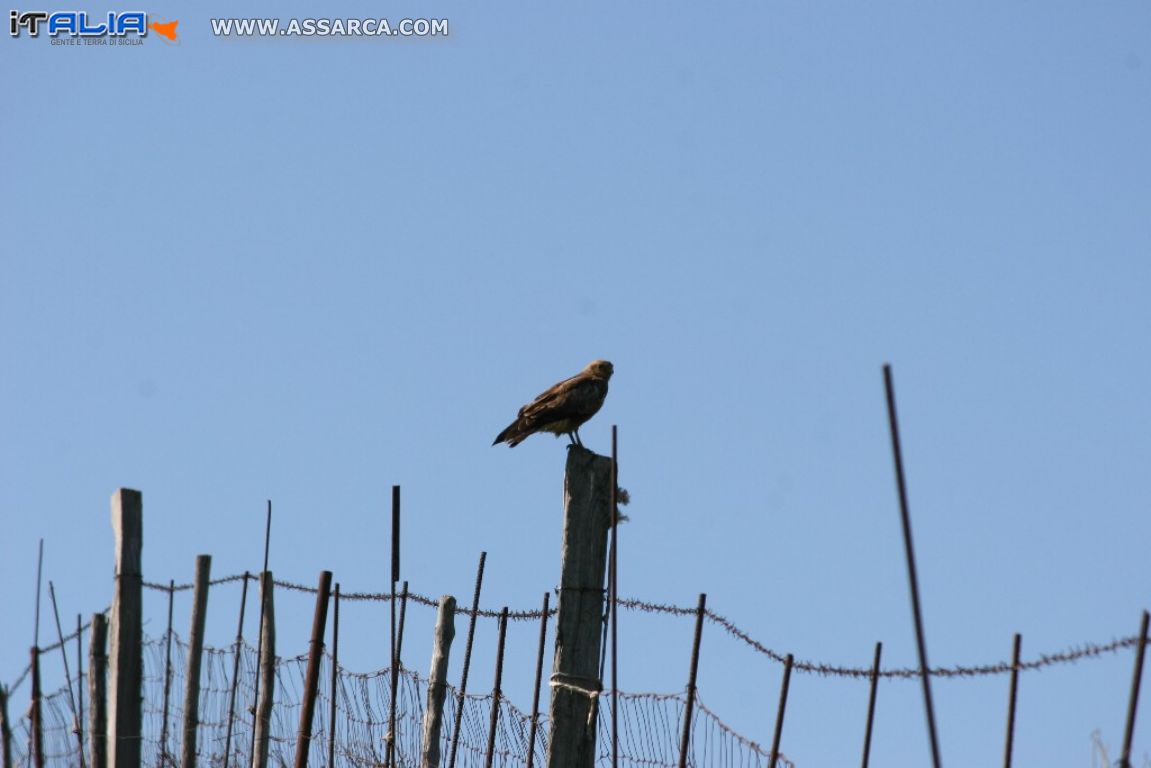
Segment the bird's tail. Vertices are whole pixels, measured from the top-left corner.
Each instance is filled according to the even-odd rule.
[[[493,442],[493,446],[506,441],[510,447],[514,447],[524,440],[531,432],[525,430],[526,425],[522,423],[522,420],[518,419],[500,432]]]

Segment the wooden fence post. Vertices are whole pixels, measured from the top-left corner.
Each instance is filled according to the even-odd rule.
[[[35,645],[30,648],[31,690],[30,722],[32,743],[32,765],[36,768],[44,768],[43,733],[42,700],[41,678],[39,660],[39,650]]]
[[[274,585],[273,573],[265,570],[260,576],[261,594],[261,626],[259,667],[260,671],[260,686],[254,728],[251,768],[266,768],[267,763],[275,685],[275,650]]]
[[[121,488],[114,493],[111,500],[113,529],[116,540],[115,555],[115,586],[110,625],[111,644],[109,662],[107,746],[109,768],[140,768],[141,759],[142,633],[142,575],[141,571],[142,531],[142,497],[139,491]]]
[[[89,722],[89,761],[92,768],[107,768],[107,692],[106,681],[108,658],[106,650],[107,632],[107,620],[103,613],[94,613],[91,620],[89,655],[89,697],[90,701]]]
[[[11,730],[9,722],[8,709],[8,690],[6,686],[0,685],[0,756],[2,768],[14,768],[12,762],[11,739]]]
[[[189,651],[185,684],[184,709],[184,720],[182,736],[181,768],[195,768],[197,751],[197,734],[199,722],[199,710],[200,678],[210,578],[211,556],[205,554],[197,555],[194,581],[193,604],[189,637]]]
[[[8,714],[8,690],[6,686],[0,685],[0,756],[2,768],[14,768],[12,763],[11,740],[11,731]]]
[[[555,653],[551,681],[550,719],[552,727],[547,753],[547,768],[590,768],[595,762],[597,696],[602,689],[598,666],[601,647],[601,629],[604,612],[604,586],[610,512],[612,460],[578,446],[568,448],[565,476],[565,506],[561,571],[556,627]]]
[[[307,768],[321,664],[323,655],[324,638],[332,578],[332,571],[322,571],[319,579],[305,680],[295,760],[295,768]]]
[[[441,738],[443,711],[448,689],[447,680],[451,645],[455,635],[454,620],[456,608],[456,599],[451,596],[442,596],[439,601],[427,695],[427,705],[424,718],[421,763],[421,768],[439,768],[441,760]]]

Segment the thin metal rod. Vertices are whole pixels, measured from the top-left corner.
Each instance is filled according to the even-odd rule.
[[[42,590],[42,575],[44,540],[40,537],[38,549],[36,591],[35,611],[34,626],[34,644],[38,649],[39,645],[40,613]]]
[[[1004,764],[1005,768],[1011,768],[1013,747],[1018,684],[1018,678],[1020,667],[1021,635],[1016,633],[1013,640],[1012,664],[1009,691],[1009,703],[1007,720]]]
[[[611,718],[612,722],[611,745],[612,768],[618,768],[619,741],[618,694],[618,538],[618,460],[617,425],[613,424],[611,436],[610,507],[611,514],[610,579],[611,661]]]
[[[873,728],[882,649],[882,642],[876,642],[874,659],[870,675],[870,686],[864,744],[863,749],[862,768],[868,768],[869,762]]]
[[[395,738],[398,677],[397,654],[397,630],[396,585],[399,579],[400,561],[400,485],[393,485],[391,499],[391,569],[389,609],[390,613],[390,699],[386,756],[385,763],[388,768],[395,768]]]
[[[392,485],[392,548],[391,571],[391,582],[398,582],[400,578],[400,485]]]
[[[903,535],[914,619],[926,717],[930,740],[933,767],[940,768],[941,762],[931,689],[930,668],[928,663],[910,519],[895,400],[891,365],[886,363],[883,368],[888,412],[900,507]]]
[[[533,768],[539,715],[540,692],[542,680],[543,665],[546,648],[546,640],[550,593],[545,592],[543,598],[540,629],[532,707],[528,740],[527,768]]]
[[[263,572],[267,572],[269,566],[270,544],[270,538],[272,519],[272,502],[269,498],[266,503],[266,522],[263,564]]]
[[[82,733],[68,658],[67,651],[59,615],[53,580],[49,580],[50,599],[61,652],[69,696],[70,712],[73,718],[73,731],[79,741],[79,753],[81,764],[80,768],[84,768],[83,761],[84,746]]]
[[[790,652],[786,657],[778,707],[770,756],[767,768],[775,768],[778,760],[786,706],[789,690],[790,680],[794,659]]]
[[[335,768],[335,752],[337,709],[337,697],[339,674],[339,664],[338,660],[339,640],[340,584],[336,583],[333,596],[333,625],[332,658],[330,681],[330,703],[328,742],[328,768]]]
[[[250,710],[252,714],[252,746],[250,754],[256,754],[256,738],[261,676],[261,661],[263,649],[264,634],[265,608],[266,602],[263,598],[263,591],[261,588],[260,617],[257,632],[257,648],[253,700]],[[265,578],[269,568],[270,538],[272,519],[272,500],[267,499],[263,567],[261,574],[261,579]]]
[[[398,670],[403,671],[402,655],[402,651],[405,627],[406,614],[406,610],[409,594],[409,582],[405,580],[402,584],[400,598],[400,607],[397,634],[396,657],[396,665]]]
[[[78,711],[76,730],[80,745],[80,768],[85,768],[84,745],[85,704],[84,699],[85,678],[83,666],[83,654],[82,635],[83,631],[81,614],[77,614],[76,628]]]
[[[398,625],[396,632],[395,655],[393,666],[392,703],[391,709],[394,714],[398,706],[397,702],[399,683],[400,678],[399,674],[402,669],[402,651],[406,614],[406,608],[408,596],[408,582],[404,580],[401,592]],[[392,730],[389,745],[391,764],[395,767],[395,715],[393,714]]]
[[[1145,648],[1148,640],[1149,614],[1145,610],[1142,615],[1139,643],[1136,649],[1136,657],[1131,689],[1128,706],[1123,746],[1120,762],[1120,768],[1130,768],[1130,757],[1137,706],[1143,669]]]
[[[168,737],[170,705],[170,697],[172,678],[172,663],[171,650],[173,635],[173,624],[174,580],[170,580],[168,592],[168,607],[165,660],[164,692],[162,712],[162,724],[158,765],[162,767],[168,759],[169,753]]]
[[[228,768],[230,760],[231,745],[235,713],[235,708],[238,686],[243,639],[243,630],[250,573],[245,570],[242,587],[241,601],[235,646],[235,650],[232,677],[229,698],[229,704],[223,760],[223,768]]]
[[[696,691],[696,684],[699,656],[703,623],[706,609],[706,593],[701,593],[698,602],[690,669],[686,695],[684,719],[680,749],[679,768],[687,768],[687,757],[690,741],[693,710]]]
[[[498,622],[498,637],[496,667],[492,696],[492,704],[487,745],[485,756],[485,768],[492,768],[494,755],[496,734],[498,723],[500,705],[502,697],[502,676],[508,612],[506,605],[501,611]]]
[[[478,566],[467,638],[460,685],[457,697],[457,703],[448,768],[455,768],[459,744],[459,738],[466,692],[467,681],[477,616],[486,556],[486,552],[481,552]]]

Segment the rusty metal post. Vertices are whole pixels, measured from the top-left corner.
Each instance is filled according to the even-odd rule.
[[[678,768],[686,768],[688,763],[687,757],[690,744],[691,728],[695,696],[698,665],[703,623],[706,610],[706,594],[700,593],[696,614],[696,621],[685,707],[684,720],[680,749]]]
[[[83,628],[81,615],[77,613],[76,624],[76,645],[77,679],[78,709],[76,727],[81,756],[80,760],[81,768],[85,768],[84,748],[85,750],[84,735],[85,718],[84,691],[83,650],[82,639]]]
[[[391,569],[389,606],[390,612],[390,698],[386,754],[386,768],[395,768],[395,737],[398,678],[397,645],[396,585],[399,580],[400,566],[400,485],[392,485],[391,542]]]
[[[78,740],[80,768],[84,768],[84,748],[82,730],[76,702],[75,691],[69,665],[66,645],[59,616],[58,605],[54,588],[54,584],[51,579],[49,583],[50,601],[52,605],[54,619],[58,637],[58,643],[61,652],[69,697],[70,713],[73,719],[73,732]]]
[[[486,552],[481,552],[476,579],[464,657],[461,678],[461,682],[457,698],[457,704],[448,767],[454,768],[458,752],[460,731],[465,703],[466,689],[476,621],[479,610],[479,599],[481,591]]]
[[[618,718],[618,540],[618,471],[617,426],[613,424],[611,434],[611,459],[610,492],[611,527],[609,578],[609,600],[611,629],[611,717],[612,723],[611,760],[612,768],[618,768],[619,739]]]
[[[539,716],[539,704],[543,665],[546,646],[546,634],[549,610],[549,603],[550,593],[544,592],[541,613],[541,620],[532,707],[528,740],[527,768],[534,768],[535,747]]]
[[[911,527],[895,400],[891,365],[887,364],[883,368],[892,447],[895,466],[905,552],[919,659],[926,719],[929,733],[932,760],[934,768],[941,768],[941,761],[931,688],[930,669],[928,662]]]
[[[498,724],[499,710],[502,697],[502,677],[508,613],[508,609],[505,605],[501,611],[498,622],[498,633],[496,667],[492,695],[492,704],[487,745],[485,756],[485,768],[492,768],[494,755],[496,734]]]
[[[1013,641],[1012,665],[1009,690],[1009,703],[1006,734],[1006,739],[1004,763],[1005,768],[1011,768],[1013,750],[1018,681],[1020,666],[1021,634],[1015,633]]]
[[[162,722],[159,752],[158,768],[162,768],[170,755],[168,739],[170,703],[170,695],[172,676],[172,665],[171,650],[173,634],[173,615],[175,584],[174,580],[170,580],[168,591],[168,616],[167,621],[165,667],[164,688],[162,714]]]
[[[870,675],[869,695],[862,763],[862,768],[868,768],[869,762],[875,711],[878,682],[880,674],[880,665],[882,650],[882,642],[876,642],[874,659]]]
[[[1120,760],[1120,768],[1131,768],[1130,757],[1139,693],[1144,662],[1144,653],[1148,638],[1149,622],[1149,613],[1145,610],[1142,615],[1141,626],[1136,654],[1135,664],[1128,706],[1122,754]]]
[[[779,755],[779,751],[790,682],[790,678],[794,660],[790,652],[786,657],[778,707],[770,756],[767,768],[775,768]]]
[[[330,703],[328,745],[328,768],[335,768],[335,752],[337,709],[338,711],[337,697],[339,674],[339,663],[338,659],[339,639],[340,583],[336,583],[333,596],[333,620],[332,659],[330,681]]]
[[[332,579],[332,571],[322,571],[319,578],[313,624],[309,646],[309,654],[305,680],[304,698],[302,703],[295,759],[295,768],[307,768],[321,664],[323,655],[323,644]]]

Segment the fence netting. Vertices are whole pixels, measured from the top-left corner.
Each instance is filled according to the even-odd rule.
[[[339,667],[333,681],[331,655],[324,654],[309,747],[309,765],[375,768],[386,765],[392,689],[390,668],[361,674]],[[204,649],[200,679],[196,751],[200,765],[250,767],[252,762],[257,676],[257,649],[247,645]],[[143,652],[142,765],[148,768],[179,766],[182,746],[188,645],[174,633],[144,640]],[[685,701],[685,694],[618,693],[620,765],[639,767],[678,766]],[[88,764],[87,718],[87,673],[67,686],[42,696],[42,734],[46,766],[82,768],[79,733],[84,735],[84,765]],[[768,768],[769,752],[727,727],[697,696],[693,713],[688,765],[724,768]],[[268,766],[294,766],[305,686],[306,656],[276,659]],[[504,698],[500,702],[492,765],[502,767],[527,766],[529,752],[534,755],[534,765],[544,767],[549,728],[546,713],[540,713],[534,745],[529,743],[531,715]],[[402,669],[397,676],[394,752],[396,766],[420,766],[428,681],[412,670]],[[493,696],[468,694],[464,696],[456,768],[477,768],[485,765]],[[12,732],[13,768],[31,767],[31,711],[15,714]],[[611,765],[611,692],[598,696],[598,765]],[[444,708],[441,736],[441,765],[447,767],[459,699],[457,690],[450,686]],[[334,739],[330,739],[332,696],[336,702]],[[73,714],[82,704],[86,708],[82,718]],[[781,756],[778,766],[793,765]]]

